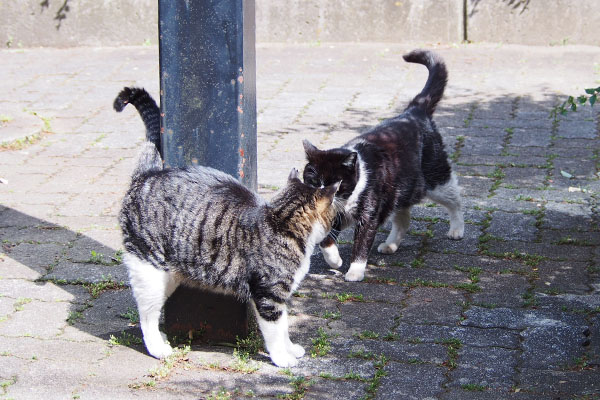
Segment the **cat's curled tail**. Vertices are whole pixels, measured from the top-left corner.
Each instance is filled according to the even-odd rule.
[[[137,164],[133,174],[133,179],[135,179],[141,174],[150,171],[161,170],[163,165],[162,156],[160,130],[160,111],[155,101],[145,89],[141,88],[133,88],[125,87],[118,95],[114,101],[113,107],[117,112],[121,112],[127,104],[131,103],[135,106],[139,113],[146,128],[146,143],[143,148]]]
[[[146,128],[146,137],[148,141],[153,143],[162,157],[160,131],[160,112],[159,108],[154,100],[146,90],[142,88],[135,88],[125,87],[119,94],[115,100],[113,105],[116,112],[121,112],[128,103],[133,104],[138,111]]]
[[[444,62],[440,56],[435,53],[430,51],[417,49],[403,56],[404,60],[408,62],[421,64],[426,66],[429,72],[429,76],[423,89],[410,103],[407,108],[416,107],[424,109],[429,116],[432,116],[438,103],[442,98],[448,77],[447,69]]]

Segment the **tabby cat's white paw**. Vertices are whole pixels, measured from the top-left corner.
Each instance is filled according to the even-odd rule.
[[[342,265],[343,261],[340,256],[338,249],[336,245],[332,245],[328,247],[321,247],[321,251],[326,262],[331,268],[335,269],[339,269]]]
[[[277,366],[283,368],[293,367],[298,364],[298,360],[295,356],[291,354],[286,351],[280,351],[282,352],[270,353],[270,357],[273,363]]]
[[[169,356],[173,353],[173,350],[170,345],[164,342],[160,343],[156,343],[152,345],[150,345],[146,344],[147,349],[150,355],[151,355],[156,358],[161,359],[165,358]]]
[[[348,281],[361,281],[364,279],[364,275],[366,267],[366,262],[353,262],[345,276],[345,280]]]
[[[288,348],[288,350],[294,357],[299,358],[303,357],[305,353],[305,351],[303,347],[297,344],[291,343],[291,344]]]
[[[381,243],[378,247],[378,252],[384,254],[392,254],[397,250],[398,246],[394,243],[389,244],[384,242],[385,243]]]

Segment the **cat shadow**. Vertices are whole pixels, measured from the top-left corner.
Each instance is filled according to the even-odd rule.
[[[25,312],[29,306],[34,310],[36,301],[53,301],[58,306],[52,312],[51,325],[38,330],[35,326],[18,325],[12,328],[10,322],[12,313],[4,323],[4,329],[11,329],[11,335],[29,334],[35,337],[48,337],[79,341],[90,340],[90,336],[108,341],[113,345],[124,345],[145,353],[141,338],[136,305],[129,288],[126,267],[120,262],[121,252],[79,232],[75,232],[53,223],[26,214],[11,208],[0,206],[0,239],[2,248],[0,252],[0,292],[12,300],[28,299],[29,303],[22,306]],[[60,304],[69,303],[68,309]]]

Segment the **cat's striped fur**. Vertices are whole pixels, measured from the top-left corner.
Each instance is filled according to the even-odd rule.
[[[129,189],[124,198],[119,218],[126,252],[124,261],[129,270],[131,284],[138,306],[145,344],[150,354],[159,358],[172,352],[158,330],[158,319],[165,300],[179,284],[195,285],[231,293],[243,301],[252,301],[267,350],[276,365],[286,367],[295,365],[305,350],[291,342],[288,335],[286,302],[308,271],[310,258],[314,248],[328,233],[336,213],[333,201],[339,182],[324,188],[314,188],[301,182],[296,170],[292,170],[286,186],[268,203],[227,174],[208,167],[162,169],[162,161],[156,146],[156,126],[151,123],[158,111],[152,98],[142,89],[125,88],[115,100],[115,110],[120,111],[128,102],[135,105],[146,124],[148,141],[145,145]]]

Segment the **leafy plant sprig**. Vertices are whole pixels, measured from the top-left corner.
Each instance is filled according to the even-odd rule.
[[[577,111],[578,106],[582,106],[588,103],[592,106],[596,103],[600,94],[600,87],[595,88],[589,88],[585,89],[585,95],[583,94],[577,97],[569,96],[565,102],[561,105],[553,108],[550,114],[550,117],[556,119],[560,113],[560,115],[566,115],[570,109],[570,111]]]

